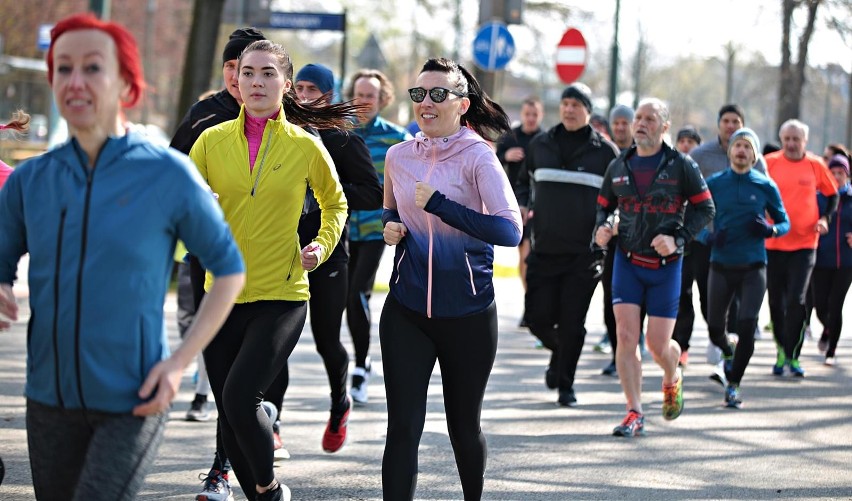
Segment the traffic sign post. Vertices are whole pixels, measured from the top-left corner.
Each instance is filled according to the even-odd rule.
[[[503,69],[513,57],[515,52],[515,45],[513,37],[504,24],[498,22],[494,22],[485,25],[480,29],[473,43],[473,49],[474,61],[481,69],[489,71],[494,71]]]
[[[569,28],[563,35],[557,47],[556,64],[556,71],[559,77],[564,83],[569,84],[577,80],[583,72],[585,68],[587,57],[587,47],[586,42],[581,32],[574,28]]]

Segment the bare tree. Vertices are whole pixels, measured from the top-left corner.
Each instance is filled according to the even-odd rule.
[[[779,86],[779,97],[776,122],[778,126],[788,119],[800,117],[802,92],[806,81],[805,76],[805,70],[807,66],[807,57],[809,44],[814,32],[818,9],[825,0],[782,0],[782,27],[781,60]],[[798,38],[796,61],[792,61],[792,47],[791,49],[794,14],[801,7],[805,7],[807,11],[805,24]]]
[[[175,123],[179,123],[180,119],[197,99],[200,94],[207,90],[211,79],[213,59],[215,55],[213,49],[216,45],[225,0],[195,0],[194,4],[189,43],[187,49],[179,101],[176,112]]]

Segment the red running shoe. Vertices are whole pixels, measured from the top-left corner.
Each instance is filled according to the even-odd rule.
[[[322,447],[325,452],[332,453],[336,452],[342,448],[346,441],[348,425],[348,420],[351,408],[351,401],[348,395],[345,400],[347,404],[345,410],[341,413],[337,413],[332,411],[322,439]]]

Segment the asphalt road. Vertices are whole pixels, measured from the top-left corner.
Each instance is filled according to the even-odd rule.
[[[685,409],[681,417],[669,423],[661,418],[661,372],[651,360],[645,360],[644,395],[647,437],[631,439],[613,437],[610,432],[626,412],[618,379],[599,375],[609,357],[591,349],[603,331],[600,288],[594,299],[587,323],[588,334],[575,385],[579,402],[575,408],[557,408],[555,391],[546,390],[542,379],[549,352],[535,348],[532,336],[516,325],[522,309],[522,290],[517,278],[496,279],[501,342],[481,417],[489,448],[484,500],[649,499],[852,499],[852,334],[841,340],[837,367],[824,367],[814,342],[806,343],[801,360],[808,376],[804,379],[771,376],[775,345],[767,333],[756,344],[756,352],[743,382],[744,410],[723,409],[721,387],[707,378],[711,368],[703,361],[708,336],[703,321],[696,321],[691,362],[685,373]],[[307,326],[290,361],[291,382],[283,414],[282,440],[293,457],[276,463],[277,476],[290,487],[296,500],[381,500],[381,462],[386,425],[381,353],[375,328],[373,340],[374,376],[370,386],[370,404],[352,411],[348,443],[336,454],[325,454],[319,445],[328,415],[328,383]],[[197,476],[207,470],[214,450],[215,422],[193,423],[182,420],[195,387],[191,383],[194,367],[190,367],[170,415],[166,438],[139,500],[192,500],[200,485]],[[6,463],[6,477],[0,489],[0,500],[32,500],[24,421],[25,317],[0,341],[0,455]],[[430,388],[427,420],[420,447],[417,500],[462,500],[444,417],[439,372],[437,368]],[[513,249],[500,249],[497,260],[510,265],[515,257]],[[384,293],[373,297],[374,325],[378,320]],[[170,325],[174,325],[174,297],[166,304]],[[351,341],[345,327],[342,337],[351,354]],[[386,262],[378,280],[387,280]],[[761,325],[769,318],[764,307]],[[25,288],[17,287],[18,294],[26,296]],[[237,487],[237,499],[244,498]]]

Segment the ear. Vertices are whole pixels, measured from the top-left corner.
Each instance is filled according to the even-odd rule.
[[[284,89],[284,94],[288,94],[291,89],[293,85],[292,81],[290,79],[286,79],[288,80],[285,80]]]
[[[463,97],[461,100],[459,111],[459,115],[464,115],[467,111],[469,108],[471,104],[470,99],[467,97]]]
[[[126,80],[122,78],[121,80],[122,84],[119,97],[121,101],[125,103],[130,101],[131,86]]]

